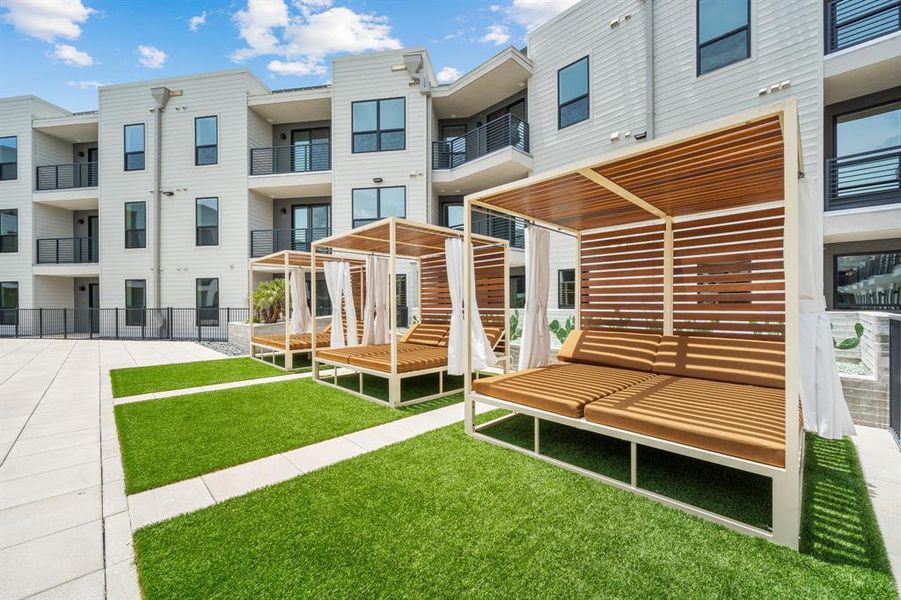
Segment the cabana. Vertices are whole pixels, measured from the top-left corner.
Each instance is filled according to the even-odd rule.
[[[798,548],[803,448],[799,403],[799,178],[803,176],[796,102],[792,99],[778,105],[750,111],[481,192],[465,198],[466,236],[471,236],[472,211],[489,210],[528,222],[526,268],[527,298],[523,353],[536,358],[517,373],[466,381],[466,431],[475,437],[516,450],[734,529],[794,548]],[[653,448],[764,476],[772,481],[772,530],[761,529],[643,488],[640,483],[639,448]],[[576,245],[576,327],[557,355],[561,362],[545,366],[548,352],[525,340],[541,319],[529,324],[530,314],[539,315],[529,269],[540,262],[540,239],[550,230],[574,237]],[[630,480],[622,482],[541,453],[541,422],[552,422],[626,441],[630,446]],[[476,426],[474,419],[476,401],[509,411],[534,418],[534,446],[526,450],[486,435],[498,421]]]
[[[335,349],[323,349],[313,339],[313,378],[320,383],[334,386],[366,399],[382,402],[381,398],[365,393],[364,374],[388,380],[388,404],[393,407],[417,403],[463,391],[459,386],[446,389],[446,375],[454,373],[455,368],[449,368],[449,358],[462,369],[465,362],[456,358],[470,338],[459,329],[459,351],[449,345],[455,304],[460,306],[458,328],[463,326],[462,306],[463,290],[462,281],[448,282],[447,240],[459,240],[459,278],[464,276],[462,261],[462,231],[391,217],[359,227],[351,231],[312,242],[311,253],[315,260],[326,249],[344,254],[362,254],[374,261],[370,268],[377,268],[379,258],[384,269],[379,276],[367,277],[366,297],[375,300],[387,293],[386,328],[362,345]],[[507,241],[472,234],[471,241],[474,248],[474,295],[484,328],[469,321],[468,327],[478,327],[484,334],[486,353],[496,360],[495,352],[502,353],[501,363],[505,372],[509,361],[509,345],[504,338],[507,327],[509,267]],[[398,265],[400,260],[412,263],[417,276],[417,286],[420,301],[419,320],[398,340],[396,293]],[[402,399],[402,381],[428,374],[438,374],[438,392],[414,398]],[[338,368],[348,369],[358,374],[357,391],[338,385]],[[331,377],[319,378],[319,365],[333,366]],[[459,298],[454,298],[454,289],[459,289]],[[376,314],[374,318],[376,322],[383,318]]]
[[[274,359],[276,355],[284,355],[284,369],[292,371],[294,354],[309,354],[312,360],[314,341],[322,348],[330,345],[332,324],[317,332],[315,312],[311,315],[308,306],[304,273],[311,273],[311,286],[315,286],[316,273],[323,271],[325,262],[332,261],[347,263],[350,269],[352,294],[357,315],[362,309],[364,282],[363,261],[355,258],[331,256],[321,256],[315,263],[310,252],[285,250],[250,260],[248,267],[248,304],[250,317],[249,330],[249,349],[251,358],[263,360],[267,355]],[[263,335],[255,334],[253,291],[254,287],[254,273],[282,273],[285,281],[284,326],[284,335],[275,334]],[[300,277],[295,282],[293,273]],[[342,324],[346,328],[346,318]]]

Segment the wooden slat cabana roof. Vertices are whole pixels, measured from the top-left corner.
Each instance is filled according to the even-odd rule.
[[[751,111],[647,142],[641,142],[592,160],[575,163],[556,170],[469,195],[466,199],[499,211],[554,225],[564,230],[576,232],[645,221],[655,218],[673,217],[730,209],[783,199],[784,190],[783,155],[785,146],[782,125],[787,106],[795,101],[790,100],[776,105]]]
[[[312,266],[312,257],[311,253],[302,251],[292,251],[286,250],[270,254],[259,258],[251,259],[249,262],[251,269],[270,270],[281,269],[285,267],[285,259],[287,255],[287,266],[292,267],[300,267],[310,269]],[[316,269],[323,269],[323,262],[332,261],[350,262],[352,268],[364,266],[365,262],[364,260],[357,258],[327,255],[320,254],[317,258],[316,263]]]
[[[390,217],[355,229],[345,233],[318,240],[313,243],[315,247],[330,248],[336,250],[389,255],[390,251],[390,234],[392,220],[396,225],[396,256],[407,258],[418,258],[445,253],[445,240],[451,238],[463,239],[464,235],[463,231],[415,222],[395,217]],[[472,239],[474,247],[498,246],[507,243],[501,240],[481,235],[473,234]]]

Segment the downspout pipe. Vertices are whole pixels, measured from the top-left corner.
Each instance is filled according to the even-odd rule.
[[[646,140],[654,139],[655,135],[655,64],[654,25],[654,0],[644,0],[645,4],[645,26],[646,92],[645,96],[646,106]]]
[[[159,86],[150,89],[150,93],[156,102],[155,113],[155,128],[153,196],[153,223],[154,227],[153,262],[152,267],[154,278],[153,308],[161,308],[161,201],[162,197],[161,182],[162,142],[162,114],[172,94],[167,87]]]

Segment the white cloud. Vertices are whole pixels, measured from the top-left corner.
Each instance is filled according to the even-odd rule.
[[[283,61],[275,59],[269,62],[267,66],[268,70],[278,75],[291,76],[324,75],[327,69],[321,64],[314,60],[302,61]]]
[[[247,48],[236,50],[232,55],[232,60],[237,61],[268,54],[282,54],[279,40],[273,32],[274,28],[282,28],[288,25],[288,8],[283,0],[248,0],[246,10],[241,10],[234,14],[234,19],[239,27],[240,35],[247,44]]]
[[[438,83],[449,83],[454,81],[461,76],[461,72],[456,68],[447,66],[441,69],[437,75]]]
[[[575,4],[578,0],[513,0],[512,4],[507,8],[506,12],[514,22],[524,26],[527,30],[531,30],[549,20],[564,10]]]
[[[73,40],[78,39],[81,34],[81,26],[96,10],[86,6],[79,0],[3,0],[2,7],[8,10],[2,16],[4,21],[14,26],[16,30],[26,35],[48,42],[52,42],[58,38]]]
[[[204,11],[199,15],[192,16],[189,20],[188,25],[190,31],[195,32],[202,26],[206,24],[207,13],[208,12]]]
[[[152,46],[140,45],[136,48],[139,55],[139,62],[144,66],[151,69],[158,69],[163,67],[167,58],[167,54],[163,51]]]
[[[485,35],[479,41],[483,43],[490,43],[496,46],[506,44],[511,38],[509,27],[502,25],[495,24],[487,27]]]
[[[390,35],[391,29],[388,18],[372,14],[357,13],[345,7],[335,7],[319,13],[312,14],[303,21],[293,23],[286,28],[285,35],[287,41],[286,52],[287,56],[304,56],[323,57],[331,53],[397,49],[402,47],[400,41]]]
[[[71,80],[66,82],[67,86],[84,90],[84,89],[95,88],[102,86],[107,84],[97,81],[91,80],[73,81]]]
[[[502,7],[500,5],[494,4],[489,6],[489,11],[495,13],[500,11]]]
[[[79,50],[74,46],[66,44],[57,44],[52,51],[47,51],[46,56],[52,60],[57,61],[61,61],[70,66],[81,67],[86,67],[94,64],[94,59],[87,53]]]

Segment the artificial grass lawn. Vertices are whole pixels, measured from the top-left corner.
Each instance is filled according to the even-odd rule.
[[[211,360],[111,370],[110,375],[112,384],[113,396],[117,398],[127,396],[195,387],[237,381],[284,375],[283,371],[248,357]]]
[[[439,392],[439,373],[431,373],[413,377],[405,378],[401,381],[401,400],[409,400],[434,394]],[[388,402],[388,379],[367,374],[362,374],[363,380],[363,393]],[[342,387],[355,392],[359,391],[359,374],[338,375],[337,384]],[[443,381],[445,390],[461,389],[464,384],[464,376],[451,376],[444,374]],[[333,382],[333,378],[326,378],[328,382]]]
[[[135,549],[144,598],[226,597],[233,598],[284,597],[731,597],[896,597],[884,549],[851,442],[811,438],[808,448],[802,552],[797,552],[735,532],[531,458],[465,436],[458,424],[136,532]]]
[[[460,401],[463,395],[456,395],[400,409],[391,409],[315,383],[307,378],[119,405],[114,408],[121,447],[127,493],[132,494],[346,434]]]

